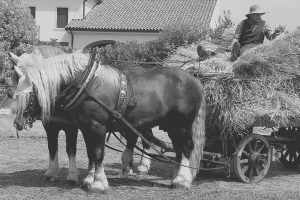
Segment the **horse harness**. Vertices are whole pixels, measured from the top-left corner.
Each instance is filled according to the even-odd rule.
[[[96,78],[95,73],[99,67],[100,58],[99,54],[93,53],[90,57],[88,66],[83,76],[80,81],[76,80],[67,88],[62,92],[59,98],[60,105],[64,110],[69,111],[74,109],[87,97],[92,97],[90,89],[94,82]],[[120,79],[119,84],[120,86],[118,100],[114,110],[109,109],[115,118],[118,118],[124,114],[128,105],[133,106],[135,105],[133,91],[130,82],[122,71],[119,70]],[[104,107],[108,107],[103,102]]]

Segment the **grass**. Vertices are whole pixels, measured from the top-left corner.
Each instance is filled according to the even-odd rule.
[[[59,137],[59,157],[60,171],[58,177],[58,181],[53,183],[45,181],[43,177],[48,165],[48,153],[45,133],[40,123],[37,121],[32,130],[20,132],[20,139],[16,138],[15,132],[11,124],[11,120],[2,116],[0,120],[1,129],[0,136],[0,199],[54,199],[58,200],[67,199],[120,199],[124,200],[153,199],[175,200],[190,199],[229,199],[257,199],[300,199],[300,189],[299,191],[300,179],[299,168],[293,169],[287,169],[277,161],[272,163],[269,175],[261,182],[257,184],[244,184],[232,178],[226,178],[224,173],[216,172],[210,174],[206,173],[198,177],[190,190],[182,189],[170,189],[170,183],[173,173],[174,165],[154,162],[150,172],[146,179],[140,180],[128,178],[124,178],[120,176],[121,167],[120,160],[121,154],[107,149],[105,159],[105,171],[107,175],[110,186],[109,191],[105,194],[96,194],[87,192],[86,188],[80,184],[76,185],[71,184],[65,180],[67,175],[68,160],[65,151],[65,138],[62,132]],[[82,181],[87,171],[87,159],[84,142],[80,133],[79,135],[77,149],[77,165],[80,171],[80,181]],[[122,149],[123,147],[111,138],[109,142],[112,146]],[[136,165],[138,164],[138,157],[135,157]]]

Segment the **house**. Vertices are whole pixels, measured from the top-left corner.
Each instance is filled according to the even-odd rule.
[[[156,38],[159,32],[168,25],[182,23],[196,25],[203,27],[207,27],[215,25],[219,13],[217,0],[102,0],[102,3],[97,5],[82,19],[74,19],[65,28],[71,35],[71,46],[76,49],[82,49],[94,43],[103,44],[103,45],[117,41],[125,42],[126,41],[135,40],[139,42],[152,40]]]
[[[116,41],[126,42],[125,41],[135,40],[139,42],[153,40],[164,27],[171,24],[182,23],[195,25],[207,28],[216,24],[219,14],[218,0],[23,0],[30,9],[32,14],[35,18],[36,22],[39,27],[39,40],[44,41],[55,40],[64,46],[69,46],[75,49],[82,49],[96,43],[103,45],[113,43]]]
[[[38,37],[40,41],[49,41],[54,40],[58,42],[63,46],[70,46],[70,37],[71,39],[70,33],[65,30],[66,25],[73,19],[83,18],[83,16],[87,13],[96,5],[98,1],[94,0],[23,0],[25,6],[29,7],[32,15],[34,18],[39,29]]]

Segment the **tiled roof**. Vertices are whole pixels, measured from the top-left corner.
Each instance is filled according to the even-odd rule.
[[[66,26],[66,30],[86,30],[95,31],[99,30],[106,31],[147,31],[154,32],[159,31],[168,25],[176,23],[181,23],[197,25],[204,27],[208,27],[216,4],[217,0],[105,0],[100,4],[95,6],[87,15],[84,19],[77,19],[73,20]]]

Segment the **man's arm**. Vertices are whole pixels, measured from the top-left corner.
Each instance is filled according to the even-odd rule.
[[[280,33],[280,30],[276,29],[275,30],[272,34],[271,32],[272,32],[269,26],[267,25],[265,25],[264,30],[264,34],[269,41],[270,39],[270,41],[275,39]]]
[[[229,48],[231,51],[232,47],[232,46],[236,41],[237,43],[241,35],[242,29],[244,22],[245,21],[241,21],[237,26],[236,31],[235,29],[235,33],[233,39]]]

